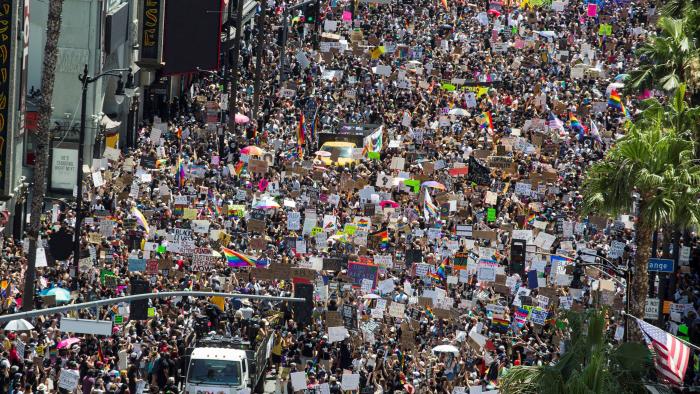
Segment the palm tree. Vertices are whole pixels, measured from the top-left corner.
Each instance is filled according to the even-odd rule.
[[[699,21],[696,11],[685,18],[679,19],[664,16],[659,19],[658,23],[659,33],[655,36],[649,38],[635,53],[642,59],[639,67],[631,72],[628,88],[635,90],[658,88],[668,92],[678,89],[681,84],[686,83],[690,86],[697,86],[700,81],[700,76],[697,71],[700,63],[700,52],[698,46],[698,26],[692,26]]]
[[[31,216],[28,230],[29,252],[23,292],[22,310],[29,311],[34,309],[34,304],[36,268],[36,255],[37,243],[41,227],[41,220],[47,185],[47,173],[49,158],[49,148],[51,135],[50,128],[50,119],[52,112],[52,101],[55,77],[55,73],[58,56],[58,42],[60,37],[62,8],[64,0],[50,0],[48,13],[41,85],[42,96],[39,106],[38,126],[35,135],[37,144],[36,151],[36,159],[34,169],[34,184],[32,189]]]
[[[678,19],[687,18],[687,27],[690,29],[688,33],[689,37],[696,40],[700,39],[700,26],[698,18],[700,17],[700,0],[668,0],[661,8],[661,15],[664,16]]]
[[[630,129],[627,135],[617,142],[604,159],[590,168],[583,185],[583,213],[597,212],[615,216],[632,212],[636,201],[638,209],[636,227],[636,250],[630,305],[632,315],[643,316],[648,290],[648,275],[647,268],[650,255],[652,232],[657,228],[666,224],[672,224],[682,229],[700,223],[700,205],[696,197],[700,191],[700,168],[694,158],[695,143],[677,132],[675,128],[670,126],[666,115],[668,111],[647,110],[643,112],[641,118]]]
[[[500,381],[500,392],[514,394],[533,394],[537,393],[552,394],[577,393],[636,393],[644,391],[642,379],[650,369],[651,362],[650,353],[644,345],[636,343],[626,343],[616,347],[607,343],[605,336],[606,329],[605,312],[601,310],[592,310],[582,313],[567,312],[566,319],[571,339],[566,342],[566,352],[554,366],[517,366],[510,369]]]
[[[686,84],[681,84],[665,105],[655,98],[646,100],[642,103],[646,116],[639,119],[638,126],[643,127],[653,127],[653,122],[660,117],[664,122],[664,127],[671,128],[675,130],[677,134],[689,139],[700,141],[700,107],[693,107],[685,100],[686,94]],[[696,144],[696,150],[700,149],[700,144]],[[700,152],[697,153],[696,157],[700,157]]]

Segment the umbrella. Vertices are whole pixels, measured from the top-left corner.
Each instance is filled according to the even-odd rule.
[[[502,13],[497,10],[493,9],[489,9],[487,13],[495,17],[499,17],[501,14]]]
[[[462,108],[454,108],[450,110],[449,110],[448,114],[452,115],[463,116],[470,116],[470,113],[466,110]]]
[[[13,320],[7,323],[7,324],[4,329],[6,330],[15,331],[28,331],[33,329],[34,327],[33,325],[24,319],[16,319],[18,320]]]
[[[612,82],[614,83],[610,83],[606,88],[606,95],[608,96],[611,94],[612,90],[618,90],[618,91],[624,88],[624,83],[616,82]]]
[[[71,298],[70,291],[59,287],[54,287],[42,290],[39,294],[42,296],[55,296],[56,301],[57,303],[62,302],[70,302]]]
[[[557,37],[557,34],[553,31],[533,31],[537,34],[546,38],[550,38],[552,39]]]
[[[396,202],[392,200],[384,200],[379,203],[379,204],[382,208],[386,208],[387,206],[393,208],[398,208],[399,206],[400,205]]]
[[[275,209],[280,208],[280,205],[275,201],[271,199],[262,199],[253,205],[253,208],[258,209]]]
[[[243,124],[248,123],[250,119],[246,116],[242,114],[238,113],[235,116],[235,123],[238,124]]]
[[[460,352],[459,351],[455,346],[451,345],[441,345],[437,346],[432,349],[433,353],[452,353],[456,354]]]
[[[325,157],[330,157],[331,155],[331,153],[326,151],[318,151],[314,153],[316,156]]]
[[[613,79],[618,82],[626,80],[630,78],[630,75],[628,74],[624,74],[624,73],[623,74],[619,74]]]
[[[436,181],[426,181],[421,184],[421,187],[429,187],[441,190],[446,190],[446,187],[442,184]]]
[[[381,297],[379,295],[372,293],[371,293],[363,296],[364,299],[380,299]]]
[[[64,348],[69,347],[74,344],[81,342],[80,338],[72,337],[61,341],[57,344],[57,349],[61,349]]]
[[[246,147],[242,148],[240,152],[247,155],[252,156],[260,156],[264,154],[264,150],[256,146],[251,145]]]

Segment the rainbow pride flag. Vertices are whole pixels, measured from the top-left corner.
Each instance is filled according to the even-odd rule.
[[[617,90],[613,89],[610,94],[609,98],[608,99],[608,106],[621,110],[624,108],[621,97]]]
[[[302,146],[305,144],[306,134],[305,118],[303,112],[300,115],[298,128],[297,129],[297,145]]]
[[[263,268],[267,266],[268,262],[267,260],[258,260],[246,255],[227,248],[222,248],[222,250],[229,266],[232,267],[252,267]]]
[[[631,115],[624,105],[623,101],[620,94],[614,88],[610,94],[608,101],[608,106],[613,108],[618,109],[624,114],[626,118],[630,119]]]
[[[238,176],[240,176],[245,165],[245,163],[241,161],[239,161],[234,167],[235,174]]]
[[[379,238],[379,246],[381,250],[385,250],[388,249],[389,245],[389,238],[388,229],[387,231],[386,229],[372,234],[372,236]]]
[[[181,157],[178,157],[177,171],[176,174],[176,182],[179,188],[183,188],[185,181],[185,175],[184,162],[183,162]]]
[[[503,333],[507,332],[510,325],[510,321],[505,319],[495,318],[495,316],[492,320],[491,329],[495,331],[497,331]]]

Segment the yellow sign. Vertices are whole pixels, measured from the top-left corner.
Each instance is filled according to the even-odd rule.
[[[183,219],[189,220],[193,220],[196,219],[197,215],[197,210],[195,209],[189,208],[185,208],[183,214]]]

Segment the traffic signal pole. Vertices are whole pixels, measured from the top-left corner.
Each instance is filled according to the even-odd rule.
[[[235,116],[238,112],[238,105],[237,101],[238,87],[240,75],[239,64],[240,51],[242,31],[242,19],[244,0],[238,0],[236,16],[236,27],[233,58],[232,66],[230,70],[232,77],[232,82],[229,100],[229,115],[228,126],[229,132],[235,134],[236,129]]]
[[[289,22],[289,18],[290,12],[314,3],[320,4],[320,0],[309,0],[299,4],[285,8],[283,15],[283,25],[282,44],[280,54],[280,83],[284,82],[286,78],[284,71],[285,71],[286,55],[286,49],[288,38]],[[318,18],[314,22],[315,28]]]
[[[254,84],[253,110],[251,120],[257,122],[259,108],[261,76],[262,72],[262,67],[263,49],[265,38],[266,6],[266,1],[261,1],[260,19],[258,25],[257,45],[256,52],[256,66]]]

